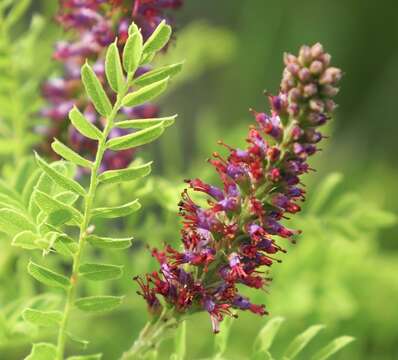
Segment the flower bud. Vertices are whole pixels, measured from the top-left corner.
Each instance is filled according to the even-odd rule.
[[[310,83],[310,84],[305,85],[303,89],[303,95],[308,98],[314,96],[318,91],[317,87],[314,83]]]
[[[283,59],[284,61],[284,63],[287,67],[290,64],[298,64],[298,62],[297,57],[289,53],[284,53]]]
[[[316,60],[312,62],[309,69],[312,75],[318,75],[322,73],[323,69],[323,63],[321,61],[317,60]]]
[[[337,95],[339,91],[339,88],[335,87],[331,85],[324,85],[322,88],[321,93],[329,97],[333,97]]]
[[[311,78],[311,74],[308,68],[303,68],[299,71],[298,75],[299,79],[304,83],[308,82]]]
[[[319,99],[311,99],[309,103],[309,105],[310,109],[316,112],[322,113],[324,110],[325,106],[323,102]]]
[[[311,60],[311,50],[309,46],[305,45],[300,48],[298,59],[300,63],[302,66],[306,66]]]
[[[316,59],[321,55],[324,53],[323,46],[319,43],[315,43],[311,48],[311,54],[312,58]]]
[[[325,102],[326,111],[330,113],[332,112],[336,109],[337,105],[336,104],[333,100],[329,99]]]
[[[341,70],[337,68],[333,67],[329,67],[331,68],[327,68],[323,74],[321,76],[319,80],[319,83],[323,85],[326,84],[334,84],[339,81],[341,80],[342,74]]]
[[[293,88],[289,91],[288,98],[290,102],[298,102],[300,100],[301,96],[300,90],[297,88]]]

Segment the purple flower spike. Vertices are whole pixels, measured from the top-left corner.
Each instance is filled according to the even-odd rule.
[[[286,251],[278,244],[285,239],[293,240],[300,231],[287,228],[281,221],[289,214],[295,214],[301,210],[298,202],[304,200],[305,192],[299,177],[311,170],[307,162],[308,158],[317,152],[317,144],[323,137],[317,128],[331,117],[331,99],[337,92],[337,86],[341,76],[341,70],[329,66],[331,56],[325,52],[319,43],[311,47],[303,46],[298,56],[285,55],[285,67],[279,95],[269,97],[272,114],[252,112],[258,125],[250,127],[246,149],[236,149],[220,142],[230,152],[225,159],[217,152],[210,161],[216,170],[224,187],[213,186],[198,179],[186,181],[193,190],[208,195],[208,207],[201,207],[191,199],[187,190],[183,191],[179,214],[183,217],[182,248],[179,252],[168,245],[163,253],[154,249],[153,254],[162,266],[166,261],[169,273],[174,274],[172,282],[160,271],[147,275],[145,280],[138,280],[151,312],[158,310],[159,302],[152,300],[163,297],[167,305],[179,313],[191,313],[204,310],[209,313],[214,333],[219,331],[219,324],[225,315],[236,316],[234,310],[247,310],[260,315],[267,314],[264,305],[256,305],[240,293],[240,285],[263,290],[270,282],[265,269],[279,260],[275,255]],[[183,269],[190,274],[192,280],[188,283],[179,281],[177,276]],[[173,297],[166,296],[164,288],[173,285]]]

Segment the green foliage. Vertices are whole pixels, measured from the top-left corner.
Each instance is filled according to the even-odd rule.
[[[254,341],[252,353],[249,359],[271,359],[292,360],[297,357],[298,354],[302,352],[309,343],[324,327],[323,325],[313,325],[295,337],[288,346],[283,355],[275,356],[271,348],[276,339],[284,319],[280,317],[274,317],[265,324]],[[311,357],[306,355],[305,359],[322,360],[329,358],[354,340],[352,337],[347,336],[343,336],[335,339]],[[212,358],[215,360],[228,359],[225,355],[227,347],[229,335],[229,331],[228,329],[221,342],[222,346],[218,345],[221,341],[216,338],[216,351]],[[231,324],[227,324],[227,328],[231,328]]]
[[[53,150],[67,161],[49,164],[37,154],[35,159],[39,170],[35,169],[30,159],[23,167],[18,177],[23,177],[25,181],[15,180],[15,187],[3,183],[0,190],[5,205],[0,208],[0,221],[2,231],[14,237],[11,245],[28,250],[41,249],[46,256],[53,251],[72,260],[72,271],[70,275],[64,276],[56,271],[32,261],[27,266],[28,273],[36,280],[44,285],[65,290],[66,298],[63,311],[45,311],[28,308],[23,313],[24,321],[40,326],[51,325],[59,326],[56,353],[57,359],[63,359],[66,340],[87,347],[88,341],[77,338],[66,329],[72,306],[86,312],[101,312],[113,310],[121,304],[123,297],[107,295],[77,298],[77,282],[79,278],[95,282],[119,279],[123,274],[123,267],[118,265],[93,262],[81,263],[83,247],[86,242],[96,247],[104,249],[127,249],[131,244],[131,238],[110,238],[93,234],[95,229],[89,222],[98,218],[107,218],[114,219],[128,216],[142,207],[137,199],[122,205],[99,207],[94,206],[94,199],[99,185],[117,185],[127,181],[137,180],[149,174],[151,170],[151,162],[115,171],[109,171],[99,174],[99,169],[106,149],[117,151],[141,146],[157,139],[164,131],[165,127],[170,126],[176,117],[152,119],[152,123],[137,121],[137,127],[143,129],[130,134],[108,140],[111,129],[115,126],[115,119],[122,106],[132,106],[155,98],[166,89],[169,77],[131,91],[135,71],[144,57],[152,56],[169,37],[169,26],[161,23],[156,34],[143,46],[141,34],[134,24],[131,28],[130,35],[123,52],[123,66],[126,73],[124,75],[119,53],[115,43],[111,44],[106,54],[106,75],[111,87],[118,94],[113,105],[105,92],[103,86],[90,65],[86,61],[81,70],[82,80],[87,93],[97,111],[106,118],[106,126],[102,132],[88,121],[76,107],[71,110],[69,116],[71,123],[82,135],[98,142],[97,154],[94,162],[89,161],[56,139],[52,144]],[[48,356],[54,357],[52,345],[39,343],[33,346],[30,358],[34,359]],[[87,190],[74,178],[76,166],[81,166],[90,170],[90,185]],[[74,240],[73,227],[77,227],[79,232],[78,241]],[[172,65],[173,74],[177,73]]]
[[[47,35],[44,29],[49,28],[47,23],[41,16],[33,15],[27,29],[19,30],[27,15],[28,10],[32,2],[28,0],[16,0],[14,1],[3,1],[0,8],[0,157],[1,161],[8,160],[13,156],[16,160],[23,155],[40,140],[40,136],[32,131],[33,127],[41,124],[42,120],[36,115],[42,103],[39,89],[41,81],[48,72],[50,63],[49,48],[38,52],[37,43],[40,38],[41,44],[45,44]]]

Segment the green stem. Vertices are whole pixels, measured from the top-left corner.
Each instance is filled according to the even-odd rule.
[[[66,303],[64,307],[63,316],[58,334],[57,349],[57,360],[63,360],[67,335],[67,327],[70,314],[72,308],[76,297],[79,269],[86,238],[88,234],[88,229],[92,214],[91,215],[98,184],[98,172],[101,165],[106,148],[106,142],[110,132],[113,127],[115,118],[122,105],[122,100],[127,93],[129,88],[129,85],[134,74],[128,74],[127,80],[123,89],[119,92],[111,113],[107,119],[105,128],[102,133],[102,137],[99,141],[96,156],[91,170],[89,190],[84,199],[84,207],[83,220],[80,227],[78,249],[73,258],[72,274],[70,278],[71,284],[67,291]]]
[[[140,333],[137,339],[129,350],[123,354],[120,360],[135,360],[139,358],[144,357],[147,352],[151,350],[155,350],[160,344],[167,336],[170,330],[175,329],[178,325],[178,321],[172,314],[168,314],[165,310],[155,322],[148,322],[144,327]]]

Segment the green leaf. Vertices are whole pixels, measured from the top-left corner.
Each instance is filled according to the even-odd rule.
[[[54,213],[52,221],[58,222],[59,218],[64,221],[67,213],[71,213],[71,218],[77,223],[75,224],[80,224],[83,220],[83,215],[79,211],[75,209],[71,206],[67,205],[36,189],[33,195],[35,201],[42,211],[49,215]]]
[[[72,205],[76,202],[79,197],[79,195],[74,192],[68,191],[63,191],[65,192],[58,193],[55,197],[55,199],[63,203],[68,205]]]
[[[186,323],[184,320],[180,325],[176,332],[175,339],[175,351],[171,358],[174,360],[184,360],[186,355]]]
[[[36,229],[34,225],[24,215],[17,211],[12,209],[0,209],[0,231],[8,234],[14,236],[20,232],[27,230],[28,231],[35,231]]]
[[[80,338],[73,334],[69,332],[66,332],[66,334],[71,341],[75,344],[83,349],[86,349],[89,343],[89,341]]]
[[[150,127],[158,124],[162,124],[165,128],[171,126],[175,121],[178,115],[174,115],[174,116],[159,118],[136,119],[122,121],[115,123],[115,126],[119,128],[128,129],[142,129]]]
[[[230,317],[225,317],[220,326],[220,331],[215,338],[214,343],[215,341],[215,349],[218,358],[222,357],[225,353],[227,349],[229,336],[233,322],[234,319]]]
[[[76,181],[65,176],[46,163],[35,151],[35,154],[37,163],[44,172],[57,184],[67,190],[70,190],[82,196],[86,195],[85,189]]]
[[[104,117],[109,116],[112,111],[112,106],[100,82],[91,66],[86,62],[83,66],[81,70],[81,75],[84,86],[88,95],[92,101],[94,106],[99,113]]]
[[[168,85],[169,77],[162,80],[143,87],[135,91],[128,94],[124,97],[122,101],[122,105],[128,107],[134,107],[143,104],[152,100],[157,97],[165,91]]]
[[[145,43],[143,50],[143,53],[151,53],[156,52],[162,49],[168,42],[171,36],[172,30],[170,26],[166,24],[167,23],[164,19],[158,26],[152,34]]]
[[[331,174],[318,186],[316,194],[317,194],[310,203],[309,210],[312,213],[318,213],[327,202],[330,196],[338,185],[342,182],[343,178],[342,174],[338,173],[333,173],[335,174]]]
[[[265,326],[261,329],[254,343],[254,348],[255,353],[265,353],[269,350],[278,331],[281,325],[285,320],[281,317],[275,317],[267,322]]]
[[[79,269],[79,273],[83,276],[90,280],[95,281],[101,281],[120,278],[123,273],[123,267],[121,266],[103,264],[87,263],[81,265]]]
[[[36,343],[38,344],[33,344],[32,350],[30,354],[23,360],[52,360],[56,359],[57,349],[55,345],[47,343]]]
[[[105,70],[108,82],[110,86],[116,93],[121,90],[124,85],[125,80],[121,63],[119,51],[117,45],[117,40],[109,46],[106,55],[105,66]]]
[[[56,251],[62,255],[70,257],[74,256],[78,250],[78,244],[72,239],[66,235],[62,235],[58,237],[53,246]]]
[[[143,46],[143,40],[142,36],[140,32],[136,32],[129,36],[123,50],[123,64],[124,68],[127,73],[134,73],[138,67],[142,56]]]
[[[24,249],[31,250],[40,248],[40,245],[39,247],[36,241],[40,239],[39,236],[31,231],[23,231],[16,235],[13,239],[11,245],[17,247],[19,247]]]
[[[68,357],[67,360],[101,360],[102,356],[102,354],[94,354],[90,355],[86,355],[76,356]]]
[[[139,204],[138,199],[128,203],[120,206],[114,207],[106,207],[94,209],[92,212],[92,216],[94,217],[105,218],[116,218],[126,216],[137,211],[141,208],[141,204],[140,203]]]
[[[68,278],[42,266],[34,263],[31,260],[28,265],[28,271],[30,275],[40,282],[48,286],[62,288],[66,289],[70,286],[70,282]]]
[[[112,150],[116,151],[123,150],[140,146],[151,142],[155,140],[161,136],[164,132],[164,128],[161,123],[156,125],[127,135],[112,139],[107,142],[107,147]]]
[[[152,162],[149,162],[143,165],[132,167],[124,169],[116,170],[112,170],[106,171],[100,174],[98,178],[99,181],[104,184],[119,183],[125,181],[130,181],[139,179],[150,174],[151,170],[151,166]]]
[[[59,155],[65,159],[79,166],[81,166],[87,168],[92,168],[92,163],[86,159],[82,157],[71,149],[56,139],[55,138],[53,142],[51,145],[52,149]]]
[[[76,307],[83,311],[90,312],[101,312],[108,311],[112,310],[118,306],[122,303],[123,297],[113,296],[94,296],[88,297],[78,299],[75,303]]]
[[[132,244],[132,242],[133,238],[113,238],[101,237],[94,235],[89,235],[86,239],[86,241],[92,245],[92,246],[105,249],[116,249],[120,250],[129,248]]]
[[[72,110],[69,113],[69,118],[74,127],[84,136],[93,140],[99,140],[103,137],[102,133],[96,126],[86,119],[76,106],[74,106]]]
[[[4,21],[4,26],[6,27],[10,27],[20,20],[27,10],[31,3],[31,0],[20,0],[16,2],[15,2],[10,12]]]
[[[28,308],[23,311],[22,315],[24,320],[38,326],[48,327],[52,327],[57,326],[61,323],[63,315],[60,311],[44,311]]]
[[[146,86],[159,81],[163,80],[167,78],[171,78],[178,74],[182,69],[184,62],[180,62],[175,64],[164,66],[150,71],[145,73],[134,80],[133,84],[139,86]]]
[[[315,360],[326,360],[341,349],[346,346],[353,341],[354,341],[354,338],[349,336],[342,336],[332,341],[318,352],[310,359]]]
[[[324,329],[324,325],[313,325],[300,334],[295,338],[293,340],[288,346],[286,351],[285,352],[283,359],[289,360],[294,359],[315,336],[323,329]]]

